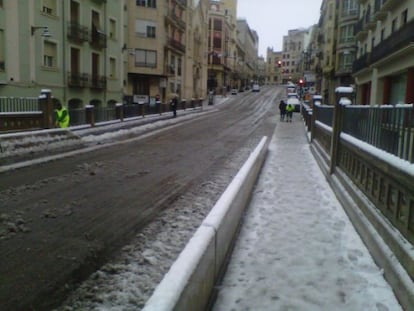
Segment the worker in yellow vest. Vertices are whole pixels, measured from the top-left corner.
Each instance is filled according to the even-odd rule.
[[[63,107],[61,103],[59,103],[57,104],[56,115],[56,127],[65,128],[69,127],[70,119],[69,113],[67,109],[64,107]]]
[[[288,103],[286,109],[286,118],[287,116],[286,122],[292,122],[293,113],[295,109],[294,105],[290,103]]]

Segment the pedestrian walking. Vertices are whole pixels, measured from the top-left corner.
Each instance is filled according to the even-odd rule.
[[[286,107],[286,122],[292,122],[293,114],[295,108],[293,104],[289,103],[288,103]]]
[[[171,108],[171,109],[173,112],[174,119],[177,115],[177,111],[178,101],[178,95],[175,94],[171,100],[170,104]]]
[[[279,105],[280,115],[280,121],[284,121],[285,120],[286,112],[286,104],[284,100],[281,100]]]
[[[59,102],[57,105],[57,109],[55,110],[56,114],[56,121],[55,123],[56,127],[65,128],[69,127],[70,119],[69,113],[67,109]]]

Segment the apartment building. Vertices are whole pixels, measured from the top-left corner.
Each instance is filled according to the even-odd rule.
[[[250,28],[250,27],[245,19],[237,19],[237,39],[240,49],[239,55],[241,55],[240,60],[242,68],[242,88],[251,87],[254,82],[258,79],[258,48],[259,38],[257,32]]]
[[[302,58],[302,52],[306,49],[307,43],[309,40],[309,29],[293,29],[288,31],[288,35],[283,37],[283,42],[282,65],[281,64],[282,72],[282,81],[284,84],[290,81],[296,84],[303,77],[303,73],[299,65],[300,61]]]
[[[123,77],[122,68],[122,58],[119,51],[123,40],[123,34],[120,30],[125,23],[124,10],[124,1],[72,0],[63,1],[55,0],[38,0],[26,1],[4,0],[0,2],[0,96],[39,96],[41,89],[50,89],[55,100],[64,103],[68,103],[71,108],[81,107],[87,104],[100,105],[109,105],[122,100]]]
[[[335,89],[339,86],[354,86],[354,80],[352,74],[352,65],[356,57],[356,42],[354,34],[354,30],[358,22],[359,8],[357,0],[343,0],[339,1],[329,0],[323,0],[321,7],[321,16],[319,22],[319,36],[317,41],[317,45],[320,52],[320,61],[317,67],[316,80],[317,89],[323,94],[325,103],[332,104],[335,102]]]
[[[282,81],[281,76],[282,78],[282,52],[280,51],[275,51],[271,48],[267,47],[266,57],[267,61],[266,63],[265,84],[267,84],[272,85],[281,83]]]
[[[333,0],[323,0],[321,7],[321,14],[319,22],[319,32],[318,45],[321,53],[320,64],[320,72],[319,76],[320,80],[316,82],[320,87],[320,91],[324,99],[324,103],[334,103],[335,99],[335,94],[334,92],[336,84],[335,79],[336,44],[336,37],[337,33],[336,29],[336,18],[339,1]]]
[[[208,41],[206,55],[208,59],[208,89],[220,94],[225,93],[229,90],[232,83],[232,73],[236,59],[234,35],[236,27],[236,14],[237,0],[211,0],[209,10]]]
[[[357,0],[344,0],[339,2],[338,11],[338,22],[336,38],[335,75],[336,85],[341,86],[350,86],[354,85],[354,80],[352,76],[352,69],[353,63],[356,58],[357,51],[354,30],[357,24],[359,15],[359,8]]]
[[[414,22],[414,2],[410,0],[359,0],[359,20],[356,35],[358,51],[358,57],[354,64],[354,75],[357,87],[357,101],[362,104],[374,105],[379,104],[387,104],[414,103],[414,48],[413,44]]]
[[[207,93],[207,58],[206,53],[207,49],[208,19],[209,0],[191,0],[192,2],[188,3],[189,19],[190,22],[187,25],[187,50],[184,69],[185,67],[183,99],[189,100],[205,98]]]

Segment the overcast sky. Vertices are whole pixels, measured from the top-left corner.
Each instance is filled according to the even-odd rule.
[[[273,47],[274,51],[282,51],[283,36],[287,34],[289,29],[306,28],[317,23],[319,19],[322,0],[258,0],[254,1],[250,0],[238,0],[237,18],[246,18],[250,28],[256,31],[259,36],[259,55],[266,57],[266,51],[267,47]]]

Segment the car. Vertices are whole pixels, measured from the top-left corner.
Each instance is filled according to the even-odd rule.
[[[233,88],[232,90],[231,88],[231,95],[237,95],[238,93],[238,89]]]
[[[288,105],[291,104],[295,107],[295,112],[300,112],[300,106],[301,106],[298,94],[296,93],[288,93],[287,98],[286,104]]]
[[[260,91],[260,87],[259,84],[253,84],[252,88],[252,92],[259,92]]]

